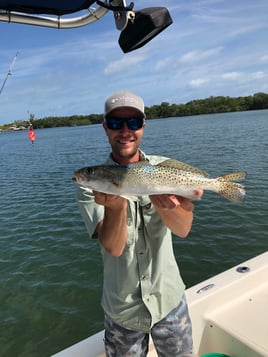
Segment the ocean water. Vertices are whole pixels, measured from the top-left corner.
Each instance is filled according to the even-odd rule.
[[[102,284],[102,264],[98,243],[89,239],[76,205],[74,185],[72,181],[73,171],[83,166],[101,163],[109,152],[109,147],[101,125],[92,126],[36,130],[36,142],[32,145],[25,131],[12,133],[0,133],[0,186],[1,190],[0,201],[0,350],[0,357],[47,357],[81,340],[103,328],[103,315],[100,303]],[[195,218],[191,234],[185,239],[174,238],[174,250],[185,283],[189,287],[267,250],[268,244],[268,194],[268,111],[247,112],[185,117],[147,121],[142,148],[147,153],[167,156],[186,162],[209,172],[212,177],[238,170],[247,170],[248,176],[244,183],[248,194],[244,204],[234,204],[214,193],[205,192],[202,200],[195,203]]]

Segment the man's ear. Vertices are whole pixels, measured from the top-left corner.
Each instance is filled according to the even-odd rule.
[[[104,121],[102,124],[102,125],[104,129],[107,136],[108,136],[107,131],[107,125]]]

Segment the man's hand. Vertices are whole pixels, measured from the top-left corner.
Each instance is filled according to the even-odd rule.
[[[153,205],[158,207],[161,209],[173,209],[177,207],[181,207],[183,209],[190,212],[194,210],[194,204],[188,199],[184,197],[176,195],[164,194],[160,194],[162,195],[153,195],[149,196],[151,201]],[[195,191],[196,199],[200,199],[201,198],[203,194],[203,190],[200,189]]]
[[[93,191],[95,198],[95,202],[100,205],[104,206],[104,215],[103,220],[99,222],[96,228],[100,242],[107,252],[114,256],[120,256],[124,249],[127,238],[127,223],[126,225],[127,217],[127,201],[126,199],[116,195],[112,195],[99,192]]]
[[[126,199],[120,196],[116,195],[108,194],[100,192],[94,191],[93,192],[93,193],[95,197],[95,202],[100,205],[102,205],[108,208],[118,210],[123,209],[121,208],[126,207]]]
[[[194,204],[188,199],[180,196],[167,194],[160,195],[153,195],[149,196],[152,203],[163,221],[172,232],[181,237],[184,238],[187,236],[190,231],[192,223],[193,217]],[[200,199],[203,194],[203,190],[195,190],[195,198]]]

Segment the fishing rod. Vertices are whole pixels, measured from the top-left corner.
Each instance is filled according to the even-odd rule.
[[[0,90],[0,96],[3,90],[5,85],[8,78],[12,73],[12,69],[15,63],[17,57],[19,53],[20,52],[17,52],[11,64],[7,73],[4,81]]]

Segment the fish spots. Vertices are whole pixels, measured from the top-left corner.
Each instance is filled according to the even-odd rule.
[[[245,195],[245,190],[243,186],[232,181],[246,178],[246,172],[240,171],[226,174],[217,178],[208,178],[206,172],[203,176],[202,171],[191,167],[188,169],[187,165],[182,170],[183,165],[178,165],[178,167],[174,167],[174,162],[172,161],[165,167],[164,162],[160,165],[151,165],[147,162],[142,162],[125,166],[116,165],[98,166],[87,168],[82,168],[75,173],[75,177],[78,184],[87,188],[106,193],[126,196],[131,197],[137,197],[145,195],[168,194],[172,194],[181,196],[192,199],[200,198],[195,193],[198,189],[209,190],[218,193],[227,199],[236,202],[243,202]]]

